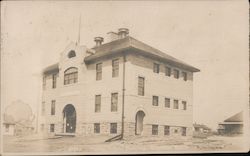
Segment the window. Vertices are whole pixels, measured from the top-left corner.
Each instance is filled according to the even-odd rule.
[[[41,113],[43,117],[45,114],[45,101],[43,101],[42,104],[42,112]]]
[[[55,130],[55,124],[50,124],[50,132],[54,132]]]
[[[98,63],[97,65],[96,63],[96,80],[101,80],[102,78],[102,63]]]
[[[43,76],[43,89],[47,88],[46,87],[46,76]]]
[[[100,133],[100,123],[94,123],[94,133]]]
[[[40,126],[40,130],[43,131],[44,131],[44,124],[41,124]]]
[[[186,136],[186,127],[182,127],[182,136]]]
[[[174,78],[178,79],[179,77],[179,71],[175,69],[174,70]]]
[[[57,74],[53,74],[52,77],[52,88],[56,88],[56,84]]]
[[[186,101],[182,101],[183,109],[184,110],[188,109],[187,108],[187,102]]]
[[[9,132],[9,124],[6,124],[5,128],[6,126],[5,132]]]
[[[74,50],[71,50],[68,54],[68,58],[71,58],[76,56],[76,54]]]
[[[158,135],[158,125],[152,125],[152,135]]]
[[[187,81],[187,73],[186,72],[182,72],[183,80],[186,81]]]
[[[165,98],[165,107],[170,108],[170,98]]]
[[[169,135],[170,133],[170,127],[168,126],[164,126],[164,135]]]
[[[100,112],[101,110],[101,95],[96,95],[95,98],[95,112]]]
[[[170,77],[171,75],[171,68],[169,67],[165,67],[165,75]]]
[[[111,96],[111,112],[116,112],[117,111],[118,99],[118,93],[112,93]]]
[[[112,77],[118,77],[119,75],[119,59],[114,59],[116,60],[112,60]]]
[[[51,115],[55,115],[55,100],[52,100],[51,105]]]
[[[72,67],[68,68],[66,71],[65,69],[64,76],[64,85],[75,83],[77,83],[78,79],[78,69],[74,67]]]
[[[144,78],[142,77],[138,77],[138,95],[144,96]]]
[[[152,106],[153,105],[154,106],[158,106],[158,96],[153,96]]]
[[[160,65],[156,63],[154,63],[153,68],[153,72],[155,73],[159,73]]]
[[[178,100],[174,100],[174,109],[178,109],[179,107]]]
[[[110,123],[110,133],[112,134],[116,134],[117,132],[117,123]]]

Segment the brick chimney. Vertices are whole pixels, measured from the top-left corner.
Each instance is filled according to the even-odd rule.
[[[96,47],[100,46],[104,40],[103,37],[95,37],[94,40],[96,43]]]
[[[118,35],[119,39],[125,38],[129,33],[129,29],[125,28],[119,28],[118,31]]]

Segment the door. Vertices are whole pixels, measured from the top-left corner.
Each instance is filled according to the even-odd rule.
[[[142,111],[138,111],[136,114],[135,121],[135,134],[137,135],[141,135],[143,131],[143,122],[145,115],[146,114]]]
[[[66,105],[63,111],[64,125],[65,123],[64,128],[64,132],[69,133],[75,133],[76,127],[76,111],[73,105],[69,104],[67,105]]]

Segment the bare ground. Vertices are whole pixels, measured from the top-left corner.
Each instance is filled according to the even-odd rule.
[[[92,153],[123,153],[127,152],[131,153],[146,152],[154,153],[161,152],[167,153],[169,152],[202,151],[217,151],[234,150],[241,151],[243,143],[243,137],[238,136],[234,137],[212,136],[206,139],[197,138],[187,139],[180,139],[164,137],[159,137],[155,136],[145,137],[139,136],[126,138],[126,139],[117,141],[109,142],[103,142],[110,137],[104,136],[76,137],[65,137],[45,139],[40,136],[34,135],[22,137],[4,136],[3,141],[3,153],[11,153],[22,152],[29,153],[34,152],[38,153],[43,152],[66,152],[73,153],[77,152]]]

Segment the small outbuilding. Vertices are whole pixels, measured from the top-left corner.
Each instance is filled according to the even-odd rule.
[[[243,132],[243,113],[242,111],[226,119],[222,122],[221,121],[218,125],[218,129],[217,129],[219,134],[223,135],[232,134],[242,134]]]
[[[3,125],[3,134],[6,135],[12,135],[12,137],[15,133],[15,123],[11,122],[4,122]]]

